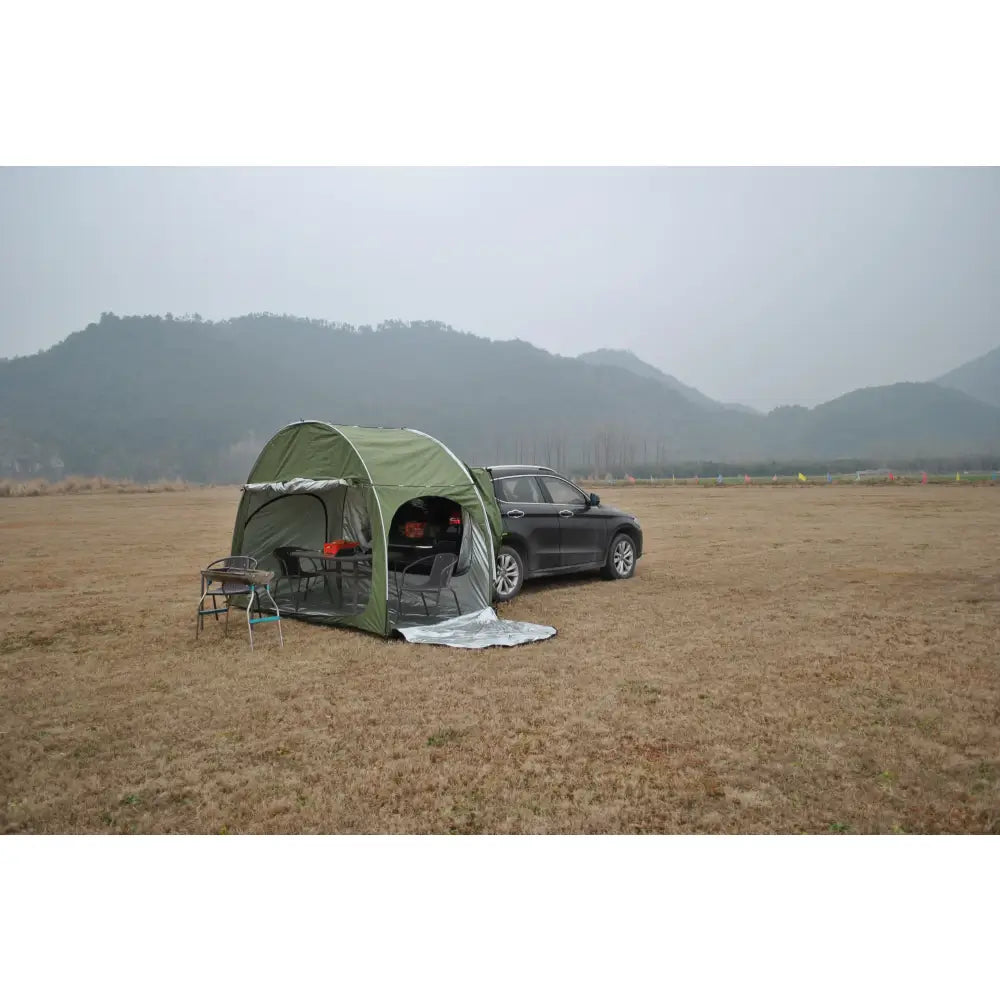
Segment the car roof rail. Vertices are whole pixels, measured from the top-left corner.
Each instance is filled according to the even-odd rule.
[[[550,467],[531,464],[529,463],[519,463],[521,464],[493,465],[487,467],[489,471],[525,470],[529,470],[552,473],[556,475],[560,475],[557,470]]]

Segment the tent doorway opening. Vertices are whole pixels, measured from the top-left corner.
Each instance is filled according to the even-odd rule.
[[[247,488],[247,516],[243,527],[245,547],[256,557],[261,568],[276,572],[272,592],[283,615],[325,620],[345,618],[362,614],[370,601],[372,576],[371,527],[364,490],[335,480],[263,485]]]
[[[390,580],[390,617],[395,628],[446,620],[481,605],[483,581],[474,579],[471,570],[475,549],[482,555],[487,542],[466,510],[456,500],[436,495],[423,495],[408,500],[397,509],[389,523],[387,535],[387,561]]]
[[[414,567],[414,572],[427,575],[433,562],[433,555],[450,554],[461,557],[464,537],[462,508],[455,501],[439,496],[421,496],[404,503],[393,516],[388,533],[388,554],[390,569],[399,572],[420,559],[420,565]],[[455,574],[467,570],[468,558],[463,566]]]

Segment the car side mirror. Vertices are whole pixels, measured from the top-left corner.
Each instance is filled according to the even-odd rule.
[[[595,493],[591,492],[588,501],[588,506],[595,507],[600,505],[600,500],[599,496]]]

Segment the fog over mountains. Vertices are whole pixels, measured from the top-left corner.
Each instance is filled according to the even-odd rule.
[[[993,465],[1000,454],[1000,347],[928,383],[906,382],[858,389],[811,409],[785,405],[766,414],[711,398],[626,351],[601,349],[573,358],[550,353],[522,340],[494,342],[439,323],[387,321],[374,328],[258,313],[212,324],[195,317],[105,315],[39,354],[0,361],[0,476],[81,474],[146,479],[178,476],[196,481],[241,481],[263,442],[285,424],[298,419],[324,419],[337,423],[417,427],[439,437],[471,464],[505,461],[539,461],[571,472],[681,474],[693,464],[730,463],[762,472],[783,463],[917,466],[944,459]]]
[[[608,366],[620,368],[642,377],[653,378],[678,392],[690,401],[704,408],[712,410],[731,410],[739,412],[761,414],[758,410],[740,403],[720,403],[710,398],[695,388],[684,383],[672,376],[641,360],[632,351],[617,349],[599,349],[594,351],[579,354],[579,359],[591,364]]]
[[[938,384],[959,390],[983,402],[993,405],[1000,405],[1000,346],[984,355],[969,362],[949,372],[935,380]]]

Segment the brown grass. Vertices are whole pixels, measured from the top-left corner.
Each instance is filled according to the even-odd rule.
[[[147,483],[137,483],[128,479],[120,480],[96,477],[69,476],[62,479],[53,481],[40,478],[21,480],[5,478],[0,479],[0,498],[54,496],[70,494],[175,492],[190,489],[189,484],[179,479],[163,479]]]
[[[7,832],[932,832],[1000,832],[1000,510],[1000,490],[770,488],[604,490],[603,499],[631,507],[642,518],[648,551],[633,581],[611,584],[592,577],[528,587],[505,615],[556,625],[560,636],[537,646],[472,652],[385,641],[367,635],[288,621],[283,652],[263,625],[251,656],[242,630],[208,624],[201,640],[193,639],[198,567],[226,551],[239,492],[227,487],[186,492],[12,499],[0,506],[0,828]]]

